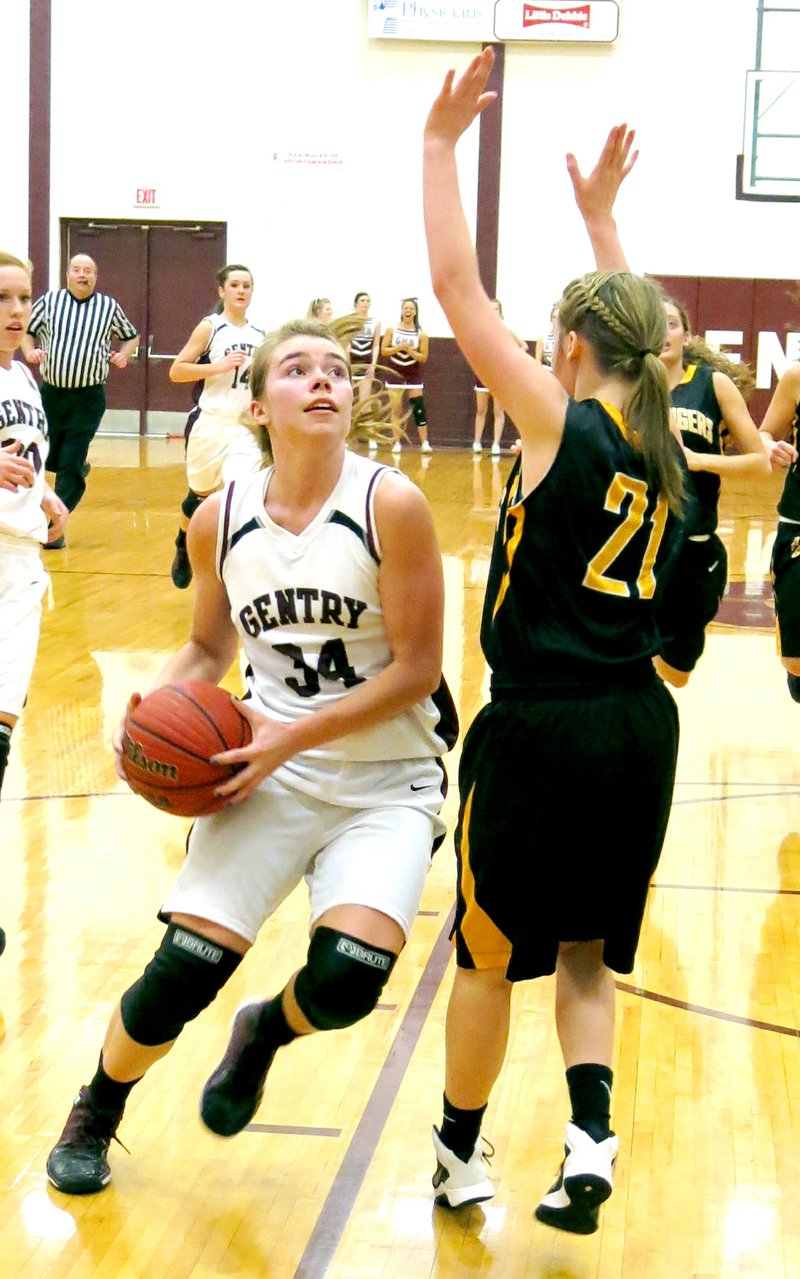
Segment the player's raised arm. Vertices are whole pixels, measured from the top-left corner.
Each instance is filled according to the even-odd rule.
[[[623,181],[631,171],[638,157],[638,150],[632,150],[636,132],[623,123],[611,129],[595,166],[587,178],[582,175],[574,154],[567,153],[566,162],[577,205],[585,224],[592,246],[598,270],[629,271],[629,267],[619,238],[613,212],[616,196]]]
[[[490,48],[474,59],[458,82],[450,71],[428,115],[424,138],[423,185],[426,234],[433,287],[463,353],[483,385],[505,405],[518,427],[524,444],[555,454],[563,432],[567,396],[552,376],[521,350],[499,317],[481,283],[476,256],[461,203],[455,155],[456,142],[484,109],[490,108],[497,95],[486,90],[494,59]]]

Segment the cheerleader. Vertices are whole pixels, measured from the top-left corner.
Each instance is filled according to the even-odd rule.
[[[427,362],[429,350],[429,336],[420,328],[418,303],[416,298],[409,297],[402,300],[399,323],[385,331],[381,346],[381,353],[388,363],[387,383],[392,405],[393,422],[396,438],[391,450],[393,454],[400,455],[404,397],[408,397],[410,411],[417,428],[422,453],[431,453],[423,394],[421,367]]]

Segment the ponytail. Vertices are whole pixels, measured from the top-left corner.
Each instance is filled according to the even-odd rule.
[[[683,510],[684,480],[677,444],[670,425],[670,397],[666,371],[659,357],[667,333],[662,292],[651,282],[630,273],[614,272],[595,272],[574,281],[567,287],[558,307],[559,328],[564,332],[572,330],[587,339],[601,372],[619,374],[631,388],[623,408],[629,441],[643,456],[648,484],[662,494],[673,512],[679,516]]]

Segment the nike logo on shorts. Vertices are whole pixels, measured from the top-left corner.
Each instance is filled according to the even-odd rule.
[[[714,571],[714,569],[718,566],[719,562],[717,559],[711,566],[710,565],[707,571],[710,573]]]
[[[432,784],[426,784],[418,785],[411,784],[410,788],[412,792],[416,792],[427,789],[431,788]]]

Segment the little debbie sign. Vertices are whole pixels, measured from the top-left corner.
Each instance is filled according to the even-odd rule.
[[[508,41],[543,41],[609,43],[617,39],[619,24],[619,4],[614,0],[554,0],[549,3],[534,4],[529,0],[496,0],[492,3],[469,5],[420,3],[415,0],[370,0],[369,35],[375,38],[477,42]]]

